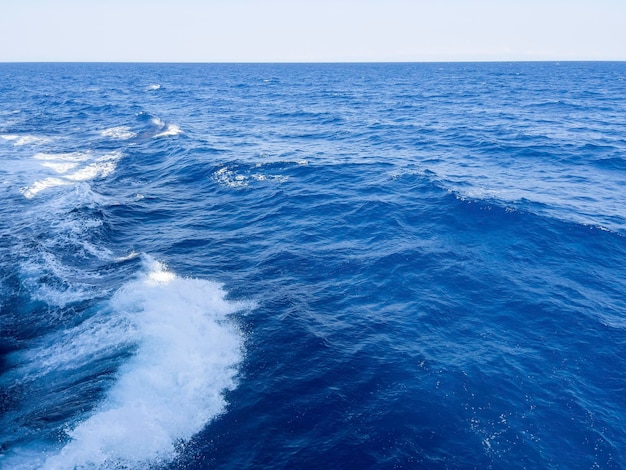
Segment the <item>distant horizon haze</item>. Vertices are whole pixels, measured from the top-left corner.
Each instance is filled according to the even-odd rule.
[[[217,63],[422,62],[589,61],[626,61],[626,2],[603,0],[593,2],[555,0],[546,2],[531,0],[518,5],[490,0],[447,0],[436,2],[400,0],[376,1],[299,1],[271,0],[263,2],[244,0],[201,2],[197,0],[181,0],[175,4],[163,0],[123,2],[119,0],[99,4],[67,0],[26,0],[5,5],[0,20],[0,62],[212,62]]]

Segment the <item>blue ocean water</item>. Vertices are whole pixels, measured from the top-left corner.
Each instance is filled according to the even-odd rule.
[[[626,63],[445,63],[431,64],[0,64],[0,469],[413,468],[444,469],[579,468],[626,469]]]

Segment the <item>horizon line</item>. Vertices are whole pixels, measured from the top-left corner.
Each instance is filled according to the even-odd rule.
[[[344,61],[338,60],[292,61],[205,61],[181,61],[123,60],[12,60],[5,61],[0,60],[0,64],[173,64],[187,65],[198,64],[234,65],[239,64],[253,65],[255,64],[264,65],[281,65],[348,64],[429,64],[458,63],[579,63],[589,63],[593,62],[616,63],[626,62],[626,59],[514,59],[510,60],[500,59],[485,60],[475,59],[445,60],[348,60]]]

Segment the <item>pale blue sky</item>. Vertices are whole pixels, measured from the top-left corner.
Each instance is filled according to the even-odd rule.
[[[166,61],[170,62],[377,61],[556,60],[626,60],[626,0],[528,0],[524,1],[488,0],[299,0],[290,1],[282,0],[112,0],[108,1],[72,0],[0,0],[0,61]]]

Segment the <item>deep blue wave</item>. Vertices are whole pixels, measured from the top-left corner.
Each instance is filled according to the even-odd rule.
[[[511,64],[0,64],[0,189],[3,203],[0,209],[0,468],[186,468],[624,468],[626,455],[626,214],[625,63],[515,63]]]

